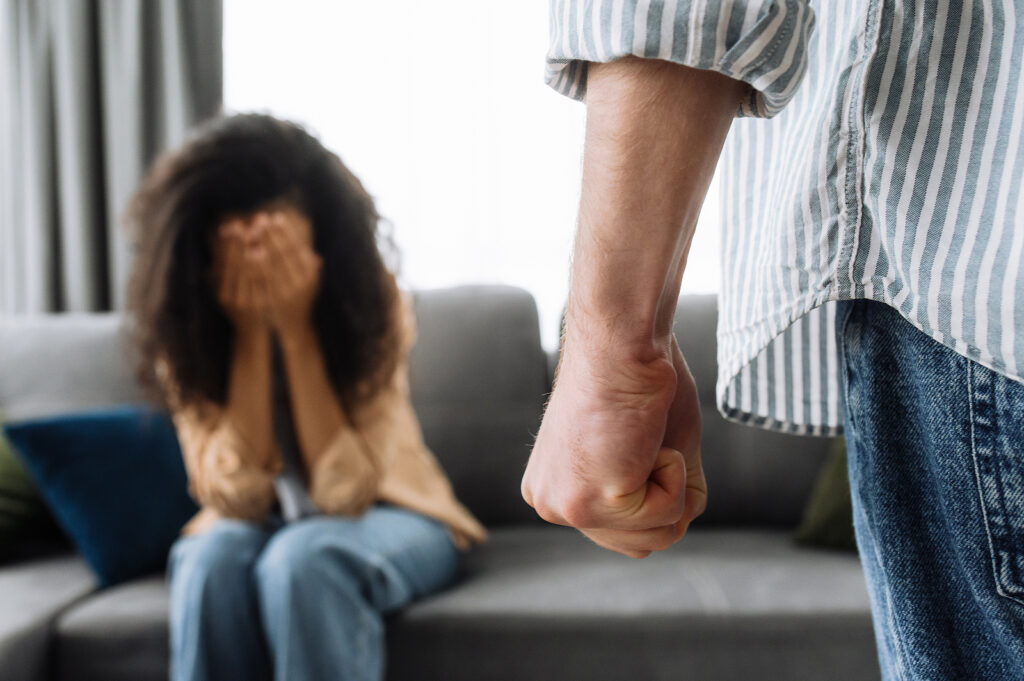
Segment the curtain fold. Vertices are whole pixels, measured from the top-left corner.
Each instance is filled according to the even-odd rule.
[[[0,14],[0,237],[0,313],[107,310],[123,307],[131,262],[130,248],[120,223],[126,201],[155,155],[182,142],[190,126],[220,111],[222,96],[222,4],[220,0],[4,0]]]

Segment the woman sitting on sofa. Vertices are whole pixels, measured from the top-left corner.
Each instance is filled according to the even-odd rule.
[[[202,507],[171,551],[171,680],[377,680],[383,678],[383,615],[446,586],[456,574],[461,550],[485,538],[485,530],[454,497],[449,482],[424,443],[409,400],[406,359],[414,338],[414,319],[378,249],[378,217],[371,198],[339,159],[299,126],[262,115],[239,115],[212,121],[182,148],[159,159],[138,191],[129,214],[138,245],[131,292],[143,377],[174,417],[193,494]]]

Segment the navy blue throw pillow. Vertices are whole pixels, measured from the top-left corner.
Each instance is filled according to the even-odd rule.
[[[137,406],[128,406],[4,425],[6,433],[56,519],[98,577],[102,587],[163,570],[171,544],[197,508],[188,494],[186,473],[173,424],[165,413]]]

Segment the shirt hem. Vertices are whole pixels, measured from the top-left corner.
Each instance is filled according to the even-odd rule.
[[[785,434],[804,436],[825,437],[835,437],[844,435],[843,425],[805,424],[792,422],[754,414],[741,409],[720,404],[718,410],[721,416],[730,422]]]
[[[720,383],[716,401],[719,413],[729,421],[787,434],[829,437],[843,435],[843,424],[807,423],[796,423],[768,415],[757,414],[728,403],[726,398],[728,387],[737,381],[744,368],[756,359],[792,325],[816,309],[830,302],[840,302],[850,300],[869,300],[885,304],[897,311],[910,324],[936,342],[965,358],[1018,383],[1024,384],[1024,377],[1011,373],[1005,363],[997,360],[979,348],[934,329],[916,319],[909,317],[893,302],[903,288],[897,288],[890,296],[888,286],[878,286],[875,282],[861,283],[842,288],[834,280],[806,303],[792,306],[789,312],[775,315],[753,326],[767,325],[770,330],[764,335],[767,340],[756,345],[756,350],[745,360],[740,362],[735,370],[728,371],[726,380]],[[770,322],[781,318],[786,321],[774,324]]]

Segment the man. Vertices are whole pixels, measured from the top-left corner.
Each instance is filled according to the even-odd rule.
[[[1024,70],[1024,7],[1009,0],[808,2],[804,0],[553,0],[547,82],[588,105],[583,183],[562,354],[557,379],[523,482],[523,497],[549,522],[575,526],[599,545],[638,558],[672,545],[703,510],[707,491],[699,456],[700,419],[693,379],[670,331],[679,288],[700,206],[731,126],[724,164],[723,278],[720,305],[718,402],[731,419],[788,432],[847,435],[856,534],[869,589],[883,674],[888,679],[1024,679]]]

